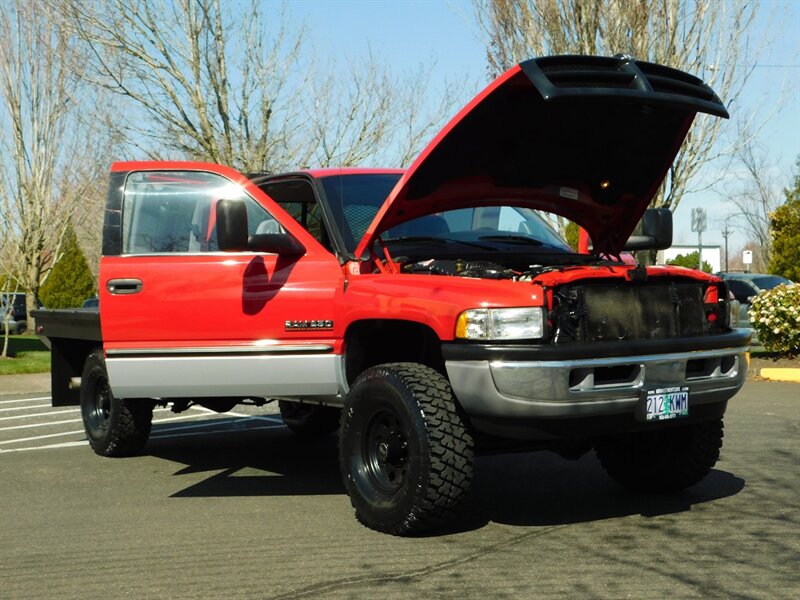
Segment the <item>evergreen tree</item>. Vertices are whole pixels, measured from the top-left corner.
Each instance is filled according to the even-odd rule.
[[[795,282],[800,282],[800,156],[796,162],[797,170],[793,188],[785,189],[786,202],[771,214],[770,229],[772,240],[772,254],[769,267],[769,273],[785,277]]]
[[[77,237],[73,229],[69,227],[65,235],[63,255],[54,266],[46,281],[40,289],[40,299],[46,308],[73,308],[80,307],[85,299],[95,295],[96,291],[95,283],[83,253],[79,247]]]

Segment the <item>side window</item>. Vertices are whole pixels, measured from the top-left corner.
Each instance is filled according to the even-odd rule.
[[[219,200],[243,198],[247,203],[249,233],[276,233],[284,231],[275,219],[237,185],[216,174],[190,171],[132,172],[126,180],[123,209],[123,229],[122,250],[124,254],[150,254],[211,252],[219,250],[216,239],[216,205]]]
[[[259,187],[279,204],[299,224],[324,246],[330,250],[329,236],[322,218],[321,211],[311,183],[302,179],[292,179],[283,181],[268,182]]]
[[[747,303],[750,297],[756,294],[756,291],[747,283],[733,279],[729,279],[728,282],[729,288],[736,299],[741,303]]]

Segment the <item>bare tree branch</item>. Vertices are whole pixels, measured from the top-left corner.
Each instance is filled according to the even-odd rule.
[[[51,6],[42,0],[17,0],[6,4],[0,14],[0,124],[11,135],[0,138],[0,212],[4,230],[3,250],[0,268],[28,294],[28,309],[35,307],[39,289],[60,256],[63,236],[72,218],[79,219],[87,199],[87,190],[97,181],[96,168],[108,147],[103,132],[93,119],[99,114],[93,97],[81,80],[82,59],[74,37],[63,26]]]
[[[485,40],[489,73],[495,75],[529,57],[553,54],[585,54],[608,55],[623,53],[697,74],[707,82],[729,106],[733,103],[737,106],[743,87],[752,73],[759,48],[751,33],[757,4],[746,0],[473,0],[474,9]],[[728,144],[719,144],[725,121],[706,115],[699,115],[679,152],[664,184],[651,204],[675,210],[703,167],[721,156],[733,156],[741,146],[740,139]]]
[[[737,167],[728,172],[734,181],[727,186],[725,197],[735,208],[734,212],[730,215],[747,238],[751,248],[755,246],[753,269],[759,272],[766,272],[771,259],[772,247],[772,237],[770,233],[770,214],[786,201],[779,180],[779,175],[774,172],[768,153],[756,145],[751,135],[745,131],[740,136],[750,141],[738,148],[733,166]]]
[[[94,82],[129,99],[147,119],[137,127],[143,136],[157,142],[164,148],[190,158],[227,164],[246,171],[288,166],[293,160],[285,151],[290,145],[285,138],[292,125],[302,118],[298,109],[290,100],[289,83],[300,84],[296,67],[303,50],[305,31],[303,27],[289,31],[285,10],[270,4],[268,22],[263,21],[266,8],[255,0],[245,3],[223,3],[217,0],[107,0],[100,2],[65,0],[69,22],[91,50],[91,71],[87,73]],[[283,108],[279,121],[272,108],[277,103]]]

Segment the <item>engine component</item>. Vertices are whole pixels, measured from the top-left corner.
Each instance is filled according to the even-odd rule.
[[[402,272],[420,274],[420,273],[491,279],[512,279],[519,274],[513,270],[489,261],[465,261],[461,259],[454,260],[444,259],[428,259],[428,260],[407,264],[402,267]]]

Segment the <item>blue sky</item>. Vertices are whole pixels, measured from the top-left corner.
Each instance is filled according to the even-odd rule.
[[[463,76],[467,82],[465,101],[487,82],[485,53],[471,11],[471,3],[467,1],[399,0],[392,1],[366,0],[295,0],[288,5],[293,16],[307,21],[317,54],[343,60],[364,55],[370,48],[377,57],[398,70],[413,69],[421,63],[436,62],[435,71],[441,78],[454,75]],[[744,106],[755,106],[760,114],[771,116],[758,137],[759,145],[767,150],[776,175],[787,186],[794,171],[794,163],[800,151],[800,49],[800,0],[766,0],[760,3],[757,27],[765,27],[767,13],[776,12],[779,24],[771,24],[770,38],[775,40],[770,52],[762,55],[742,99]],[[684,196],[675,216],[675,243],[696,243],[696,235],[691,233],[689,225],[691,208],[702,205],[709,214],[709,229],[703,236],[703,244],[722,244],[721,217],[733,209],[723,201],[725,185],[720,182],[712,190]],[[773,102],[782,89],[786,89],[786,101],[776,110]],[[734,234],[731,238],[731,251],[745,240],[742,235]],[[736,106],[731,106],[732,117],[736,115]],[[735,127],[735,117],[729,124]]]

